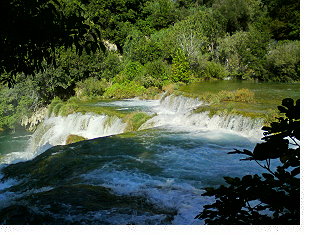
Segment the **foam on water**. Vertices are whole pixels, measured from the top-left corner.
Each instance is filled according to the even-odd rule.
[[[209,199],[201,196],[202,188],[208,185],[214,186],[222,183],[223,175],[233,175],[238,176],[253,171],[248,162],[239,162],[239,159],[230,158],[227,165],[227,152],[239,147],[253,147],[252,139],[256,141],[260,139],[262,134],[261,130],[262,120],[233,115],[221,116],[215,115],[210,117],[208,113],[192,113],[193,110],[203,104],[200,100],[179,96],[170,95],[158,100],[145,101],[137,99],[130,99],[119,101],[98,103],[99,106],[115,106],[122,109],[138,110],[157,114],[141,126],[140,130],[157,127],[152,137],[153,132],[141,137],[141,142],[133,142],[124,154],[104,152],[108,156],[102,155],[102,151],[91,157],[106,158],[110,160],[96,169],[79,176],[80,183],[85,184],[102,186],[111,189],[116,195],[135,196],[140,196],[147,199],[151,203],[161,208],[177,212],[171,223],[176,224],[203,224],[202,220],[194,219],[202,209]],[[54,117],[48,118],[43,122],[32,136],[26,153],[12,153],[8,155],[4,163],[8,164],[30,159],[34,157],[33,153],[39,154],[51,147],[57,145],[63,145],[69,135],[78,135],[89,139],[123,133],[127,125],[120,118],[101,115],[76,113],[63,117]],[[112,210],[88,212],[83,215],[75,214],[66,215],[66,220],[75,222],[93,219],[97,221],[109,221],[113,224],[159,224],[164,223],[165,215],[144,213],[140,214],[120,214]],[[15,181],[7,181],[0,187],[0,192],[15,184]],[[7,202],[11,192],[0,193],[0,198]],[[137,151],[131,151],[135,148],[141,148],[141,154]],[[138,152],[139,156],[134,155]]]
[[[89,139],[106,136],[118,134],[123,132],[126,126],[121,119],[114,116],[112,117],[104,115],[87,114],[75,113],[76,114],[71,114],[65,117],[60,116],[48,118],[43,122],[32,136],[28,150],[30,152],[34,152],[38,150],[38,147],[44,146],[43,150],[45,150],[49,147],[57,145],[64,145],[68,136],[71,135],[77,135]],[[40,150],[42,152],[42,147]]]
[[[263,124],[263,119],[253,119],[239,115],[228,115],[224,116],[214,115],[210,117],[208,112],[194,113],[192,111],[203,103],[197,99],[187,98],[187,97],[171,95],[163,98],[158,106],[153,107],[153,111],[158,114],[149,120],[140,127],[140,130],[156,127],[164,127],[176,130],[193,132],[210,130],[223,131],[230,133],[231,132],[250,138],[256,141],[262,137],[262,133],[261,128]]]

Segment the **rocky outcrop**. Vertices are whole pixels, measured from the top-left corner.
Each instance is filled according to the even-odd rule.
[[[26,116],[22,119],[21,124],[21,125],[25,127],[31,131],[35,130],[36,126],[45,119],[47,112],[47,107],[43,107],[41,108],[40,108],[36,111],[29,117]]]

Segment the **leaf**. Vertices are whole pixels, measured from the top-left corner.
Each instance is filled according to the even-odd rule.
[[[235,179],[231,177],[225,176],[227,177],[223,177],[228,184],[233,184],[235,181]]]
[[[280,113],[287,113],[288,111],[288,109],[282,106],[278,106],[278,111],[279,109]]]
[[[266,179],[274,179],[274,176],[268,173],[262,173],[262,176]]]
[[[237,149],[233,149],[236,151],[228,152],[228,154],[242,154],[250,156],[253,156],[253,153],[250,151],[246,149],[244,149],[241,151]]]
[[[296,168],[291,171],[291,175],[294,176],[298,175],[299,173],[300,175],[300,167],[298,167]]]
[[[294,106],[294,102],[293,99],[289,98],[286,98],[282,100],[282,105],[288,108],[289,109],[293,107]]]

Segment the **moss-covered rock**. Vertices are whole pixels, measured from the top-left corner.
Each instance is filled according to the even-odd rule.
[[[152,116],[147,114],[143,112],[135,112],[127,115],[124,119],[127,124],[126,131],[137,131],[141,125],[151,118]]]
[[[66,140],[66,144],[68,144],[75,143],[80,141],[87,140],[87,138],[77,135],[69,135]]]

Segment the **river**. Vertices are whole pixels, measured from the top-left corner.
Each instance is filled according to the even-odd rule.
[[[7,223],[34,224],[171,224],[179,225],[203,224],[203,221],[194,218],[212,198],[202,197],[203,188],[210,186],[217,186],[224,183],[223,176],[239,176],[262,172],[253,162],[241,161],[238,156],[226,154],[235,148],[242,149],[252,149],[262,136],[262,121],[238,116],[221,117],[216,115],[210,118],[207,113],[192,113],[201,104],[201,100],[170,95],[158,100],[148,100],[130,99],[96,103],[95,106],[111,106],[121,111],[141,111],[154,115],[135,132],[124,133],[126,125],[120,118],[91,114],[72,114],[66,117],[48,117],[33,135],[26,132],[0,136],[1,160],[0,213],[0,218],[6,218]],[[90,140],[64,145],[66,137],[70,134],[80,135]],[[7,147],[9,142],[18,148]]]

